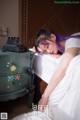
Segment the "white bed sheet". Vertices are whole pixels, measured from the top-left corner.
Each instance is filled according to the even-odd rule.
[[[56,69],[59,62],[61,58],[62,57],[58,58],[55,58],[52,56],[44,54],[42,55],[38,55],[36,54],[34,58],[34,62],[33,67],[34,65],[34,70],[35,74],[39,77],[44,81],[47,83],[49,83],[49,81],[51,78],[53,74]]]
[[[79,55],[75,57],[71,62],[66,72],[66,74],[65,76],[56,88],[52,93],[49,99],[48,106],[49,107],[45,109],[45,111],[40,115],[42,115],[41,117],[36,115],[39,112],[35,111],[35,115],[34,112],[22,114],[22,115],[17,117],[14,119],[12,120],[38,120],[36,119],[43,120],[48,120],[46,119],[51,120],[80,120],[80,55]],[[45,82],[49,83],[49,81],[57,66],[61,58],[55,60],[48,56],[37,56],[34,58],[35,74],[42,78]],[[50,65],[45,64],[51,61],[52,62],[48,64]],[[50,71],[49,73],[50,67],[52,72],[52,74]],[[46,73],[44,72],[47,72],[47,75],[45,76]],[[19,119],[22,117],[24,119]],[[46,68],[47,65],[47,70]],[[44,67],[45,65],[45,69]]]

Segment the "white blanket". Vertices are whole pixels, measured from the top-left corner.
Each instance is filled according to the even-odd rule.
[[[55,58],[51,56],[47,55],[43,55],[45,54],[41,55],[35,55],[34,60],[34,71],[37,76],[38,76],[47,83],[49,83],[49,81],[51,78],[55,70],[56,69],[59,62],[61,58],[62,57],[58,58]]]
[[[80,55],[78,55],[72,60],[66,72],[66,74],[65,76],[56,88],[51,95],[49,99],[48,106],[43,113],[42,113],[36,112],[38,111],[23,114],[19,116],[12,120],[43,120],[80,120],[80,89]],[[42,78],[45,82],[49,83],[49,81],[57,66],[61,58],[57,59],[53,58],[52,57],[43,55],[44,56],[37,56],[34,58],[35,74]],[[40,115],[42,116],[39,116]]]

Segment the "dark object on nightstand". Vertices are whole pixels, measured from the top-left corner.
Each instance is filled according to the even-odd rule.
[[[20,42],[19,37],[8,37],[7,41],[5,46],[3,46],[2,51],[6,52],[4,51],[17,52],[24,52],[28,51],[27,47],[26,47],[22,44]]]

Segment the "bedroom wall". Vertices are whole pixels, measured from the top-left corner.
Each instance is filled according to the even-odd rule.
[[[26,40],[25,44],[29,47],[32,47],[34,44],[34,38],[37,31],[38,30],[43,27],[47,27],[50,28],[59,33],[65,35],[80,31],[80,4],[56,4],[54,1],[56,0],[26,0],[27,1],[26,3]],[[0,27],[4,27],[8,28],[8,35],[6,36],[0,36],[0,48],[5,44],[8,36],[18,36],[20,35],[19,26],[19,22],[20,18],[19,14],[19,0],[0,0]],[[25,3],[25,0],[20,0],[20,1],[24,1]],[[23,23],[22,26],[23,30],[24,29],[23,27]],[[23,14],[21,15],[24,17],[23,15]],[[23,42],[23,39],[22,40]]]
[[[27,25],[28,29],[27,38],[27,45],[29,46],[33,46],[34,42],[33,40],[35,35],[37,31],[38,30],[43,27],[47,27],[52,29],[57,32],[64,35],[70,34],[80,31],[80,4],[76,3],[77,4],[59,4],[55,3],[55,0],[28,0],[28,9],[27,7],[28,13],[28,21]]]
[[[15,36],[15,37],[19,36],[19,29],[18,31],[19,27],[19,0],[0,0],[0,27],[8,28],[8,34],[6,36],[0,35],[0,47],[1,49],[4,44],[5,46],[6,41],[8,36]]]

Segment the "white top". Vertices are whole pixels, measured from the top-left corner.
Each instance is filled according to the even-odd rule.
[[[69,38],[66,42],[65,46],[65,50],[72,47],[80,47],[80,38]],[[79,33],[71,34],[74,35],[80,35],[80,31]]]

